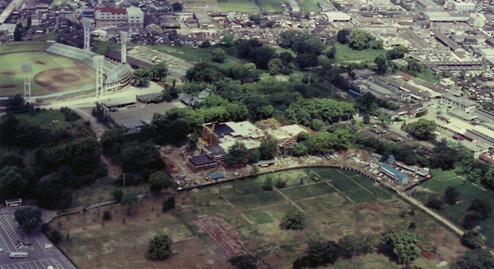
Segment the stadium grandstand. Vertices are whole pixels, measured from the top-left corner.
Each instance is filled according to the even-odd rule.
[[[109,61],[104,61],[103,71],[106,78],[103,84],[106,92],[115,91],[120,89],[129,84],[131,79],[131,67],[127,64],[123,64],[115,65]],[[58,55],[78,60],[79,61],[94,69],[93,57],[98,54],[80,49],[66,45],[58,43],[53,43],[52,45],[45,49],[45,51]]]

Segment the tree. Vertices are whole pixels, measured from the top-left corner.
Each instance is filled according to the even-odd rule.
[[[304,156],[308,153],[308,149],[306,145],[303,143],[297,143],[293,148],[293,156],[299,157],[300,156]]]
[[[155,80],[162,81],[165,79],[168,73],[168,68],[165,62],[163,61],[161,61],[153,66],[151,69],[151,75]]]
[[[276,153],[277,149],[277,144],[276,140],[269,138],[267,138],[262,140],[259,147],[260,157],[261,160],[269,160],[273,159]]]
[[[460,242],[465,246],[471,249],[481,249],[484,244],[484,240],[481,234],[480,234],[476,231],[466,231],[460,239]]]
[[[300,230],[304,228],[305,222],[305,215],[301,212],[295,208],[291,208],[286,212],[281,221],[280,225],[281,229],[286,230]]]
[[[166,189],[170,187],[172,184],[172,180],[168,174],[164,172],[160,171],[159,171],[150,175],[148,182],[150,185],[150,191],[153,192],[158,192],[162,190],[162,189]]]
[[[226,54],[224,50],[220,48],[215,48],[211,53],[211,57],[212,61],[220,63],[224,63],[226,59]]]
[[[254,14],[249,16],[249,20],[253,22],[258,25],[260,24],[261,20],[261,18],[259,14]]]
[[[172,3],[172,10],[175,12],[179,12],[183,11],[183,4],[179,2],[176,2]]]
[[[0,171],[0,198],[3,199],[17,198],[22,196],[25,193],[28,186],[28,181],[23,175],[20,168],[13,166],[8,165],[3,167]]]
[[[108,221],[112,219],[112,215],[111,211],[105,210],[103,213],[103,219],[104,221]]]
[[[281,59],[277,58],[273,58],[275,59],[271,59],[268,63],[268,69],[270,74],[272,75],[276,75],[280,73],[283,68],[283,64]]]
[[[165,212],[166,212],[175,208],[176,201],[175,196],[172,196],[170,197],[164,201],[163,200],[162,207],[162,211]]]
[[[455,263],[449,268],[453,269],[494,269],[494,258],[491,253],[487,250],[483,249],[478,249],[474,250],[468,250],[463,256],[459,257]]]
[[[420,252],[420,248],[418,246],[419,240],[414,232],[404,230],[406,231],[392,232],[386,237],[385,242],[390,245],[399,263],[403,263],[408,264],[419,256]]]
[[[150,242],[147,250],[145,254],[146,258],[154,260],[163,260],[169,257],[171,253],[172,240],[171,239],[168,235],[162,233],[158,233],[152,238]]]
[[[428,120],[420,118],[417,122],[415,122],[411,123],[406,126],[406,131],[411,134],[418,138],[418,139],[425,140],[430,138],[433,137],[434,133],[437,127],[437,124],[433,121]]]
[[[329,263],[334,264],[337,260],[341,255],[341,250],[339,246],[336,242],[332,241],[316,241],[312,240],[308,242],[308,248],[306,252],[306,257],[312,267],[323,266]]]
[[[350,29],[342,29],[337,32],[337,41],[341,44],[347,44],[349,42],[349,38],[351,31]]]
[[[138,199],[137,195],[133,194],[127,194],[123,196],[122,203],[123,205],[127,205],[127,215],[131,215],[132,211],[132,208],[137,204],[138,200]]]
[[[132,73],[132,78],[134,81],[136,86],[144,86],[148,85],[148,84],[151,79],[152,75],[149,69],[141,67],[140,67]]]
[[[112,194],[115,201],[120,202],[122,201],[123,197],[123,191],[119,189],[118,190],[114,190]]]
[[[347,235],[340,239],[338,243],[341,249],[343,255],[349,258],[354,258],[355,256],[364,255],[373,251],[374,247],[372,243],[369,238],[361,237],[357,237],[353,235]]]
[[[234,46],[235,42],[234,36],[230,34],[223,36],[222,40],[221,38],[222,45],[226,47],[230,47]]]
[[[440,168],[444,170],[448,170],[453,169],[455,165],[459,160],[459,155],[458,151],[450,147],[445,143],[447,142],[441,142],[440,144],[435,147],[432,153],[431,160],[431,166],[434,168]]]
[[[482,221],[482,216],[477,212],[473,211],[469,211],[464,217],[463,221],[462,222],[462,227],[467,230],[469,230],[473,229],[480,224],[481,219]]]
[[[263,183],[262,188],[265,191],[272,191],[273,189],[273,177],[274,176],[270,175],[266,177]]]
[[[209,40],[206,40],[202,42],[199,46],[201,48],[207,48],[211,46],[211,44]]]
[[[460,196],[460,192],[455,189],[457,188],[449,186],[448,186],[446,190],[445,191],[445,199],[447,203],[452,204],[456,204],[459,200]]]
[[[387,70],[387,66],[386,59],[384,56],[380,55],[375,58],[374,62],[376,65],[376,72],[381,75],[382,75],[386,74]]]
[[[245,145],[241,142],[237,141],[229,148],[227,157],[226,158],[226,164],[231,167],[232,166],[243,166],[247,164],[249,160],[249,152]]]
[[[41,217],[42,213],[40,209],[35,207],[27,207],[25,208],[17,209],[14,214],[15,219],[18,223],[22,229],[28,233],[30,233],[39,226],[42,222],[42,221]]]
[[[309,53],[302,53],[297,55],[296,59],[295,59],[300,68],[304,69],[306,68],[313,67],[318,65],[318,56],[317,54]]]
[[[349,46],[353,49],[357,50],[361,50],[366,49],[370,47],[370,42],[374,39],[371,34],[363,30],[357,29],[356,30],[352,30],[348,38],[349,42]]]
[[[328,59],[334,59],[336,55],[337,51],[335,47],[333,46],[327,51],[326,55]]]
[[[252,256],[253,255],[245,254],[247,255],[242,255],[231,257],[228,261],[231,265],[239,269],[258,269],[256,257]]]
[[[403,45],[398,45],[400,46],[395,47],[387,52],[387,58],[391,60],[404,58],[405,54],[408,53],[408,48]]]
[[[484,200],[476,199],[474,199],[471,204],[468,210],[469,211],[477,212],[480,214],[481,218],[481,220],[484,220],[488,218],[491,214],[491,208],[488,202]]]
[[[443,202],[441,198],[437,198],[437,197],[430,196],[427,201],[426,204],[426,206],[439,211],[440,210],[442,210],[443,206]]]
[[[18,23],[15,28],[13,35],[14,41],[22,41],[22,37],[23,27],[21,23]]]

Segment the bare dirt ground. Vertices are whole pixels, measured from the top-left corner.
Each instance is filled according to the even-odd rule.
[[[69,216],[60,217],[51,222],[52,226],[60,230],[64,236],[70,234],[69,239],[60,246],[80,269],[91,268],[232,268],[227,261],[230,257],[244,253],[250,253],[256,256],[261,265],[266,264],[272,268],[291,268],[291,262],[303,255],[308,238],[336,240],[347,234],[378,237],[397,229],[405,229],[414,221],[417,227],[415,231],[421,240],[423,255],[413,264],[426,268],[432,268],[440,261],[445,260],[449,262],[466,250],[456,237],[421,211],[413,211],[409,205],[396,196],[358,203],[348,201],[336,204],[333,198],[345,199],[340,192],[333,192],[323,196],[291,199],[288,194],[295,195],[297,193],[281,190],[287,195],[273,202],[266,200],[254,208],[249,205],[250,202],[238,198],[258,200],[255,196],[242,194],[238,190],[247,187],[258,188],[262,182],[262,179],[248,179],[193,191],[176,193],[176,207],[172,212],[161,213],[161,205],[168,195],[146,197],[134,207],[131,215],[127,215],[127,206],[115,205]],[[157,232],[164,232],[173,238],[173,255],[165,261],[157,262],[146,260],[144,254],[150,238]],[[285,211],[295,204],[300,205],[307,214],[306,229],[299,231],[282,231],[279,227],[279,223]],[[288,185],[294,187],[298,177],[305,176],[301,169],[283,173],[283,178],[292,180]],[[105,210],[112,211],[113,219],[103,223],[102,216]],[[390,267],[367,267],[365,259],[359,269],[384,268]],[[309,183],[307,179],[303,189],[319,182]],[[280,191],[276,190],[271,193],[264,193],[274,197]],[[381,259],[388,260],[388,256],[380,255]],[[258,216],[269,219],[264,221]]]
[[[74,61],[77,66],[70,68],[55,68],[43,71],[35,75],[33,79],[35,83],[50,90],[50,91],[57,92],[63,91],[69,89],[73,89],[81,87],[89,84],[94,83],[95,72],[90,68],[82,63]],[[70,85],[70,88],[67,86]]]

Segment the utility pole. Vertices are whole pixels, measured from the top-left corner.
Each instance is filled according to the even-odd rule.
[[[125,190],[126,184],[126,176],[124,172],[123,175],[123,186]]]

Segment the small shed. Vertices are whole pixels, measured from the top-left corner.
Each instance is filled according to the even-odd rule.
[[[22,203],[22,198],[16,198],[12,199],[8,199],[6,200],[5,201],[6,206],[20,206]]]

